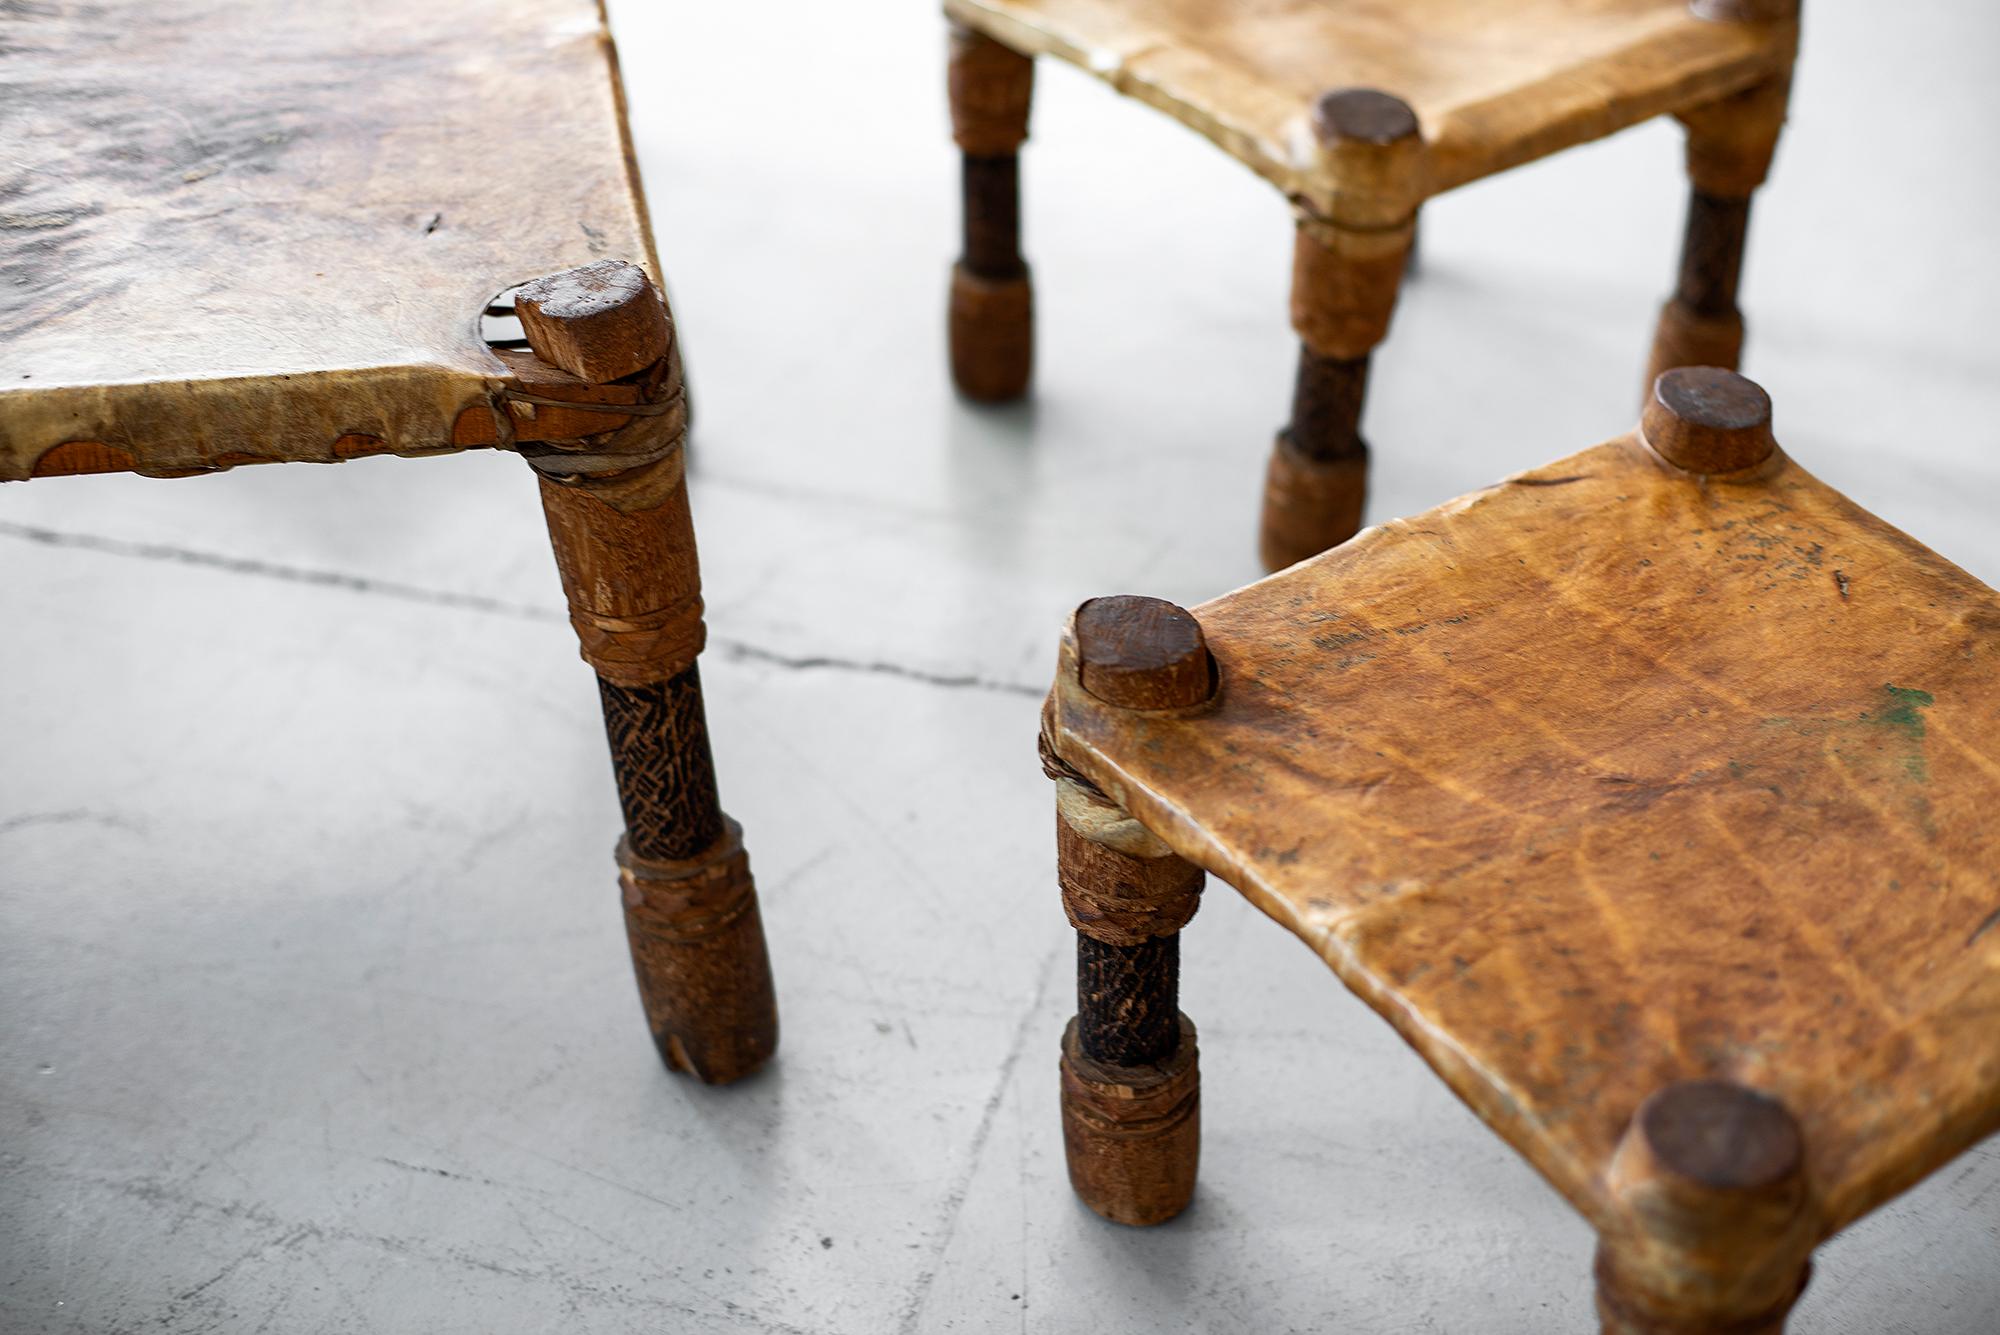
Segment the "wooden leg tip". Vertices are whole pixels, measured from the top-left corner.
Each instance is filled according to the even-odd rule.
[[[1665,371],[1686,366],[1710,366],[1733,370],[1739,367],[1745,329],[1741,315],[1733,312],[1719,316],[1698,314],[1675,298],[1661,308],[1641,400],[1649,398],[1656,379]]]
[[[1752,1305],[1747,1313],[1742,1302],[1704,1303],[1686,1291],[1668,1297],[1643,1295],[1623,1280],[1610,1252],[1601,1243],[1595,1259],[1595,1303],[1601,1335],[1784,1335],[1789,1315],[1809,1283],[1812,1269],[1809,1261],[1800,1266],[1792,1280],[1781,1287],[1777,1300]],[[1704,1298],[1717,1299],[1716,1293],[1704,1293]]]
[[[1025,269],[1019,277],[997,280],[978,277],[961,264],[954,266],[951,284],[948,331],[952,373],[955,384],[966,397],[982,402],[1004,402],[1024,395],[1031,378],[1033,355],[1033,307],[1031,279]]]
[[[1281,432],[1274,444],[1267,472],[1259,544],[1260,556],[1267,570],[1278,571],[1338,545],[1359,532],[1366,497],[1368,465],[1367,452],[1334,461],[1311,460],[1295,450],[1287,433]]]
[[[675,875],[661,875],[664,864],[646,864],[621,850],[627,931],[643,1009],[664,1064],[708,1084],[728,1084],[759,1070],[775,1052],[778,1036],[777,1010],[763,927],[746,858],[732,828],[714,857],[671,868]]]
[[[1179,1044],[1172,1055],[1157,1065],[1124,1067],[1095,1062],[1081,1053],[1074,1019],[1064,1033],[1061,1062],[1061,1106],[1066,1155],[1072,1188],[1083,1202],[1102,1217],[1125,1225],[1148,1226],[1170,1221],[1186,1208],[1194,1192],[1199,1156],[1199,1074],[1195,1027],[1183,1014]]]

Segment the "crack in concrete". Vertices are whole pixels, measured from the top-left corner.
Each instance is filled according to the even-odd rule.
[[[1062,946],[1058,945],[1043,958],[1031,1002],[1021,1016],[994,1086],[983,1107],[981,1118],[973,1136],[967,1162],[952,1184],[941,1209],[938,1236],[925,1267],[915,1280],[898,1326],[898,1335],[915,1335],[936,1278],[960,1222],[974,1177],[982,1163],[1000,1108],[1039,1014]]]
[[[481,595],[433,589],[407,583],[229,555],[163,543],[139,542],[0,521],[0,537],[133,559],[171,562],[243,576],[271,579],[542,623],[567,623],[565,611]],[[975,690],[1038,699],[1046,692],[1040,687],[967,673],[936,672],[884,660],[863,660],[823,654],[791,655],[738,640],[712,636],[710,643],[734,661],[751,661],[793,671],[832,671],[893,677],[942,688]]]
[[[1045,689],[1025,684],[986,678],[976,674],[939,673],[881,660],[861,660],[822,655],[790,656],[737,641],[716,639],[713,643],[731,659],[766,663],[791,670],[831,670],[890,676],[950,689],[966,689],[1007,694],[1038,699],[1047,693]]]

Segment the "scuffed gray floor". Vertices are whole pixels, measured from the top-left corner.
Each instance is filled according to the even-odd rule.
[[[575,657],[527,469],[505,456],[270,469],[171,483],[125,478],[48,481],[0,493],[0,1322],[8,1332],[1091,1332],[1566,1332],[1589,1328],[1588,1230],[1302,947],[1222,890],[1187,933],[1185,1006],[1202,1026],[1206,1139],[1198,1203],[1179,1223],[1144,1233],[1101,1224],[1067,1194],[1055,1113],[1055,1042],[1069,1008],[1069,939],[1053,890],[1049,793],[1032,754],[1036,708],[1065,610],[1092,593],[1146,591],[1190,604],[1249,580],[1261,464],[1288,392],[1288,215],[1276,195],[1194,137],[1070,70],[1044,66],[1026,175],[1043,338],[1037,398],[998,413],[958,404],[943,374],[942,295],[956,224],[936,16],[913,4],[615,5],[640,153],[699,397],[694,492],[713,630],[706,671],[725,802],[747,827],[784,1006],[782,1058],[747,1086],[704,1091],[658,1068],[631,995],[610,860],[616,810],[588,672]],[[1774,394],[1780,438],[1809,467],[1990,582],[2000,582],[2000,394],[1993,10],[1938,1],[1904,7],[1812,5],[1792,129],[1752,229],[1750,369]],[[1407,512],[1623,430],[1680,223],[1679,135],[1659,124],[1440,200],[1427,214],[1425,262],[1375,376],[1376,516]],[[1988,1143],[1829,1247],[1793,1327],[1803,1335],[2000,1331],[2000,1145]]]

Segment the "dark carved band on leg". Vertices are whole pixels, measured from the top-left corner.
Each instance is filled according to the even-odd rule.
[[[698,666],[690,665],[671,679],[630,688],[599,677],[600,698],[629,845],[641,857],[675,859],[696,856],[722,834],[726,819],[720,809]]]
[[[1160,1062],[1172,1056],[1179,1036],[1178,984],[1179,954],[1178,935],[1152,937],[1131,945],[1111,945],[1079,932],[1076,943],[1078,1013],[1075,1018],[1081,1051],[1095,1061],[1118,1066],[1137,1066]]]

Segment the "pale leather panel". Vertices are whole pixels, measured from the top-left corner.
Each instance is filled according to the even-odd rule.
[[[595,0],[345,0],[337,5],[149,0],[145,5],[30,5],[8,15],[0,64],[0,352],[0,480],[27,477],[43,453],[68,441],[93,441],[130,452],[140,472],[196,471],[259,458],[334,461],[339,437],[373,436],[400,454],[453,449],[453,420],[508,380],[479,337],[479,311],[495,293],[529,278],[607,256],[656,267],[626,139],[614,58]]]
[[[1417,112],[1430,147],[1429,192],[1436,193],[1648,119],[1737,91],[1789,66],[1796,46],[1797,25],[1714,23],[1693,18],[1684,0],[945,0],[946,13],[1017,49],[1069,60],[1188,124],[1291,194],[1315,197],[1336,187],[1316,164],[1305,118],[1318,93],[1342,87],[1371,87],[1400,96]]]
[[[1180,719],[1117,711],[1059,677],[1049,720],[1057,751],[1176,849],[1229,882],[1316,948],[1482,1115],[1597,1223],[1604,1220],[1600,1173],[1639,1100],[1675,1079],[1721,1074],[1776,1093],[1799,1117],[1829,1233],[2000,1127],[2000,630],[2000,596],[1781,458],[1765,481],[1693,480],[1625,438],[1360,537],[1326,555],[1197,608],[1224,685],[1214,711]]]

